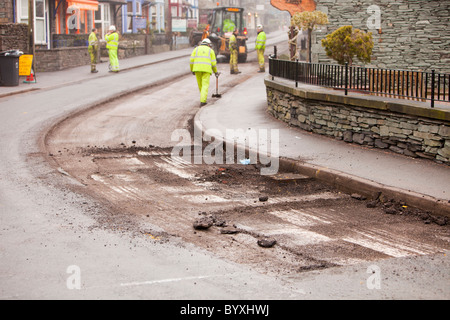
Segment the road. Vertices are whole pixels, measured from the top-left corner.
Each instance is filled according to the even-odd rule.
[[[314,181],[299,177],[277,181],[260,175],[257,166],[230,165],[195,165],[172,156],[172,133],[178,129],[193,130],[191,121],[198,108],[198,94],[194,78],[186,72],[186,57],[166,63],[156,63],[146,67],[67,86],[1,99],[1,190],[0,299],[311,299],[348,298],[377,299],[426,298],[437,299],[448,298],[448,278],[442,268],[448,248],[448,229],[432,224],[426,225],[412,217],[392,216],[366,207],[366,203],[335,191]],[[248,63],[240,66],[244,74],[236,77],[227,74],[228,65],[221,64],[220,91],[232,96],[232,87],[256,75],[255,56]],[[381,269],[383,290],[369,289],[367,271],[375,265]],[[192,228],[196,219],[214,217],[214,225],[206,231]],[[272,248],[261,248],[256,241],[264,236],[274,237],[278,243]],[[123,96],[105,104],[98,104],[98,100],[107,100],[118,85]],[[124,95],[137,87],[143,88],[129,96]],[[258,200],[261,195],[269,197],[267,201]]]

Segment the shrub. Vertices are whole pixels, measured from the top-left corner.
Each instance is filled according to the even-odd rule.
[[[335,60],[340,64],[349,63],[347,64],[352,65],[355,57],[364,63],[370,63],[373,47],[374,45],[371,32],[367,33],[358,29],[355,29],[351,26],[343,26],[332,33],[326,36],[326,38],[322,40],[322,45],[325,49],[327,56]]]

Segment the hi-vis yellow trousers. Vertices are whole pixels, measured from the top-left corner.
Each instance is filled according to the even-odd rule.
[[[108,52],[110,61],[111,71],[114,72],[119,72],[120,68],[119,69],[118,51],[117,49],[109,49]]]
[[[200,102],[205,103],[207,102],[207,99],[209,90],[211,73],[205,72],[195,72],[200,93]]]

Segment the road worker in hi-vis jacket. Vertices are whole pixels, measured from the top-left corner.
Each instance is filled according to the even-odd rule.
[[[230,37],[229,41],[230,61],[230,74],[237,74],[241,73],[238,68],[238,55],[239,57],[238,48],[237,38],[238,30],[234,29],[232,34]]]
[[[97,73],[98,71],[96,68],[98,53],[99,44],[97,36],[97,29],[93,28],[88,40],[89,44],[88,49],[89,55],[90,53],[91,65],[91,73]]]
[[[106,47],[108,50],[109,57],[110,61],[110,72],[115,72],[115,73],[119,72],[120,68],[119,67],[118,53],[119,41],[119,36],[116,30],[115,26],[110,26],[109,31],[105,36],[105,39],[107,43]]]
[[[209,39],[204,39],[199,46],[194,49],[191,55],[190,62],[190,69],[192,73],[196,75],[198,85],[200,93],[200,106],[206,105],[207,101],[208,93],[210,82],[210,78],[213,72],[218,76],[217,66],[217,62],[215,53],[213,49],[211,48],[212,44]]]
[[[266,38],[267,40],[266,34],[263,30],[263,26],[262,25],[258,25],[257,27],[257,31],[258,35],[256,41],[256,45],[255,47],[257,51],[258,60],[260,69],[258,72],[265,72],[265,60],[264,56],[266,45]]]

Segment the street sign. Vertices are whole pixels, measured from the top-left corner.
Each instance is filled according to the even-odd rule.
[[[305,0],[301,1],[297,0],[271,0],[271,4],[276,8],[282,11],[288,11],[291,15],[292,16],[296,14],[297,13],[307,11],[313,11],[316,9],[316,5],[314,1],[312,0]]]
[[[137,29],[146,29],[147,27],[147,20],[145,18],[139,17],[134,17],[134,27]]]
[[[188,19],[187,22],[187,27],[190,28],[196,28],[198,27],[198,23],[196,19]]]
[[[19,76],[29,76],[31,73],[33,59],[33,55],[21,55],[19,58]]]
[[[172,19],[172,31],[175,32],[186,32],[187,30],[187,23],[186,19]]]

